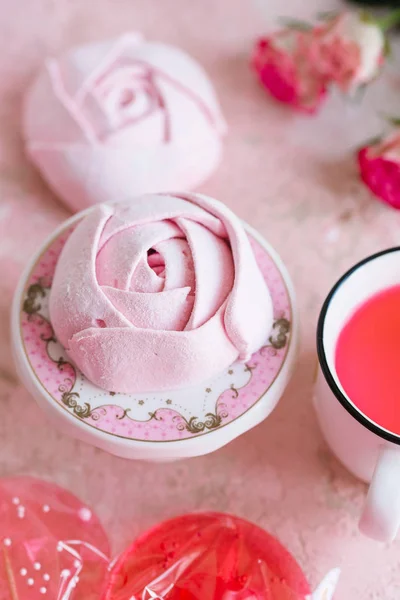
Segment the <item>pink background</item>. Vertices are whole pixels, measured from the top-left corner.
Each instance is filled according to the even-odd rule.
[[[160,519],[189,510],[207,509],[226,510],[253,520],[278,536],[296,556],[314,585],[331,566],[343,566],[343,575],[337,596],[341,600],[397,600],[400,595],[400,541],[386,547],[369,541],[359,535],[356,523],[367,490],[331,457],[319,431],[311,405],[312,385],[316,364],[314,342],[316,317],[324,296],[337,277],[355,261],[372,252],[400,242],[400,215],[375,201],[359,183],[351,151],[364,140],[383,131],[382,113],[399,114],[400,71],[395,62],[359,103],[344,101],[339,95],[332,97],[316,119],[295,116],[265,97],[248,68],[248,55],[254,38],[269,28],[278,15],[310,16],[315,10],[329,10],[337,5],[333,0],[286,0],[91,0],[1,0],[0,42],[0,302],[2,338],[0,348],[0,440],[0,475],[26,473],[49,478],[77,493],[96,508],[111,535],[115,551],[121,550],[137,533]],[[272,416],[264,423],[214,455],[167,465],[139,464],[118,459],[51,430],[28,393],[17,387],[8,340],[8,306],[21,268],[41,241],[67,213],[60,207],[23,156],[19,127],[23,92],[43,58],[70,45],[120,33],[129,28],[142,30],[148,37],[178,44],[204,63],[216,85],[230,129],[220,170],[201,190],[224,201],[273,243],[289,268],[297,290],[302,320],[302,346],[297,372],[285,396]]]

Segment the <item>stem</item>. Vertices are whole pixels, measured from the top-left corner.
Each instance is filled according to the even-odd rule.
[[[382,31],[386,31],[392,28],[399,23],[400,23],[400,9],[391,12],[387,15],[386,16],[376,20],[376,23],[378,26]]]
[[[6,574],[7,580],[8,585],[11,596],[11,600],[19,600],[18,592],[11,563],[8,553],[6,548],[3,548],[3,556]]]

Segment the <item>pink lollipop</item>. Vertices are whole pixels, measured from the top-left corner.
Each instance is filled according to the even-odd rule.
[[[338,578],[338,570],[333,570],[315,592],[311,594],[309,584],[300,567],[292,556],[277,539],[258,527],[237,517],[216,513],[202,513],[183,516],[163,523],[146,533],[132,544],[113,565],[107,589],[101,600],[151,599],[167,600],[331,600]]]
[[[29,477],[17,477],[0,480],[0,600],[37,600],[41,599],[58,600],[98,600],[99,593],[108,565],[109,545],[107,537],[98,519],[91,510],[70,493],[53,484]]]

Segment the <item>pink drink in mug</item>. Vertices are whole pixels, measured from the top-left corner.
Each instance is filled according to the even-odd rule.
[[[375,294],[358,308],[345,325],[341,332],[337,343],[335,361],[338,377],[346,393],[360,411],[380,426],[396,434],[400,434],[400,286],[396,285]]]
[[[321,428],[330,447],[342,463],[357,477],[371,483],[364,511],[360,523],[361,530],[369,536],[378,540],[387,541],[395,539],[400,527],[400,248],[392,248],[369,257],[353,267],[338,281],[329,294],[321,310],[317,333],[317,347],[320,366],[316,382],[314,401]]]

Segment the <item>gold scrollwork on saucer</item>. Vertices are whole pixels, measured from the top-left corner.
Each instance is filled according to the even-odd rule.
[[[277,351],[283,349],[287,344],[291,327],[290,321],[282,316],[274,321],[272,334],[269,338],[269,343],[261,348],[260,352],[268,351],[269,355],[275,356],[277,353]]]
[[[29,286],[27,292],[26,297],[23,304],[23,311],[27,314],[29,319],[36,314],[41,310],[42,306],[40,302],[40,298],[44,298],[46,294],[44,283],[42,279],[38,279],[38,281],[34,283]]]
[[[288,334],[290,330],[290,322],[286,318],[282,317],[274,322],[273,327],[273,331],[278,332],[271,335],[269,341],[272,347],[276,349],[281,349],[285,347],[287,343]]]
[[[210,430],[218,428],[221,424],[223,419],[228,417],[227,405],[221,404],[218,407],[218,412],[212,413],[207,413],[204,418],[205,419],[200,421],[198,417],[192,417],[188,420],[181,415],[175,416],[173,420],[178,421],[177,428],[180,431],[186,430],[193,434],[200,433],[206,430]]]
[[[83,419],[93,416],[91,407],[89,403],[85,402],[83,406],[80,405],[78,401],[80,397],[79,393],[70,391],[72,390],[73,381],[68,377],[58,388],[62,395],[61,400],[64,405],[71,409],[75,415]]]
[[[239,392],[233,383],[232,385],[231,383],[230,389],[231,389],[233,393],[232,397],[235,399],[239,397]]]

